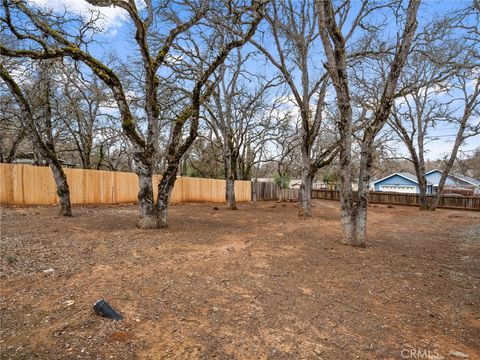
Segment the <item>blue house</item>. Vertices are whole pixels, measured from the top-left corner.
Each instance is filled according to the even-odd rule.
[[[445,190],[448,191],[466,191],[471,192],[474,194],[479,194],[480,184],[480,180],[472,178],[462,174],[453,173],[448,175],[445,182]],[[426,178],[428,182],[432,183],[433,187],[433,192],[436,192],[439,184],[442,173],[441,170],[436,169],[426,173]]]
[[[416,176],[412,174],[404,172],[399,173],[395,173],[374,182],[373,181],[374,190],[378,192],[392,192],[418,194],[420,191],[418,182]],[[427,194],[433,194],[433,185],[427,178]]]

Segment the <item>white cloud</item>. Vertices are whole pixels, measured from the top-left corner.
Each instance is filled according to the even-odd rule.
[[[117,32],[122,23],[126,20],[127,16],[126,11],[120,8],[112,6],[108,7],[97,7],[90,4],[83,0],[31,0],[32,2],[41,7],[48,8],[59,12],[67,9],[72,12],[86,18],[90,17],[92,11],[97,11],[102,15],[98,25],[106,31],[107,35],[114,36]]]
[[[425,145],[425,159],[428,161],[433,161],[437,160],[442,159],[446,156],[450,156],[454,144],[455,136],[449,137],[441,137],[435,138],[429,141]],[[480,136],[469,137],[460,147],[460,151],[472,152],[475,149],[480,147]],[[397,152],[397,155],[402,155],[407,158],[411,158],[407,148],[404,143],[396,139],[389,143],[391,147],[395,148]]]

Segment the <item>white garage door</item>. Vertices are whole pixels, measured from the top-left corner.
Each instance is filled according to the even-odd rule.
[[[380,187],[380,191],[387,192],[410,193],[417,193],[416,188],[415,186],[403,185],[381,185]]]

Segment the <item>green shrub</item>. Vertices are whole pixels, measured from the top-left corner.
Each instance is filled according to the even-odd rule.
[[[282,189],[288,189],[291,179],[290,175],[286,174],[285,176],[281,177],[278,173],[274,174],[274,180],[275,184],[279,186]]]

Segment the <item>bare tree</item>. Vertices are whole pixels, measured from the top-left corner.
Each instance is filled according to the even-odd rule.
[[[469,137],[480,135],[480,123],[478,119],[480,115],[480,81],[478,77],[474,80],[473,90],[469,92],[470,80],[463,76],[459,76],[459,85],[462,96],[461,100],[463,103],[463,111],[460,117],[452,119],[449,121],[459,127],[458,128],[454,144],[442,172],[437,191],[431,205],[429,206],[429,210],[435,210],[438,206],[442,197],[446,180],[455,162],[460,147],[465,141]],[[477,120],[469,121],[476,118]]]
[[[403,33],[399,37],[394,55],[387,78],[383,80],[382,94],[368,121],[367,117],[368,113],[361,112],[366,117],[362,119],[363,135],[361,141],[359,173],[358,178],[358,201],[354,203],[352,187],[352,150],[353,118],[352,99],[347,68],[347,59],[346,40],[351,35],[350,30],[344,35],[342,28],[350,8],[335,9],[332,0],[317,0],[318,22],[320,35],[327,60],[325,65],[332,81],[337,96],[336,101],[340,117],[337,123],[340,136],[340,206],[342,226],[345,240],[356,246],[366,246],[366,228],[370,174],[373,159],[372,155],[376,136],[380,132],[390,116],[391,108],[397,92],[397,83],[402,69],[408,56],[417,26],[416,17],[419,5],[419,0],[410,0],[408,6]],[[369,11],[367,2],[364,2],[353,22],[354,26],[362,20],[365,12]]]
[[[284,78],[293,96],[293,102],[298,111],[301,124],[299,135],[301,142],[302,166],[301,205],[298,213],[305,218],[311,216],[311,194],[313,178],[318,170],[332,162],[336,156],[338,147],[336,141],[322,132],[324,119],[322,113],[325,106],[325,98],[328,82],[328,73],[323,73],[323,70],[316,67],[316,63],[312,61],[311,56],[318,41],[318,31],[313,1],[303,0],[296,2],[283,0],[273,2],[269,8],[266,18],[268,22],[272,46],[265,47],[265,39],[261,40],[254,39],[250,42],[257,47]]]
[[[84,72],[79,68],[79,64],[71,64],[64,62],[57,75],[59,86],[53,97],[60,122],[68,138],[73,140],[73,150],[79,156],[81,168],[88,169],[94,167],[93,160],[95,147],[99,146],[99,154],[104,151],[105,144],[103,140],[100,136],[101,128],[105,126],[115,126],[109,119],[111,115],[104,111],[110,111],[109,106],[114,101],[109,90],[96,76],[89,74],[88,79]]]
[[[279,192],[278,199],[280,201],[284,201],[284,190],[289,188],[290,184],[289,184],[292,172],[291,168],[295,160],[299,160],[294,156],[299,145],[291,141],[286,142],[281,144],[283,150],[277,159],[277,172],[278,180],[276,181]]]
[[[223,155],[226,184],[226,193],[227,209],[237,210],[234,187],[235,180],[239,179],[239,173],[241,173],[241,179],[249,180],[253,157],[253,145],[264,127],[262,123],[264,112],[267,107],[267,98],[269,89],[278,85],[277,79],[264,80],[259,76],[246,71],[245,65],[250,59],[252,52],[245,55],[238,49],[228,62],[220,66],[218,72],[219,81],[212,95],[212,100],[206,107],[208,115],[207,121],[216,137],[221,142]]]
[[[119,110],[123,130],[134,147],[135,170],[139,178],[139,201],[141,217],[138,227],[147,228],[166,227],[170,197],[175,181],[180,160],[196,138],[201,106],[211,94],[215,85],[209,81],[214,72],[223,62],[231,50],[241,46],[254,34],[259,23],[262,19],[263,3],[255,3],[251,6],[246,6],[241,2],[225,6],[220,2],[211,7],[205,2],[198,5],[186,1],[182,4],[158,3],[155,7],[151,1],[145,1],[145,9],[138,8],[135,2],[122,0],[87,0],[90,4],[101,7],[116,6],[125,10],[134,29],[134,40],[138,48],[143,70],[142,83],[144,112],[146,120],[145,132],[141,133],[133,113],[120,76],[115,71],[89,52],[85,45],[91,33],[95,33],[95,19],[86,22],[75,20],[80,23],[78,34],[72,34],[72,23],[75,19],[68,18],[69,14],[57,15],[28,7],[24,1],[3,0],[6,15],[2,20],[12,34],[21,41],[23,48],[11,49],[0,45],[0,53],[5,56],[41,59],[67,56],[82,62],[111,89]],[[172,53],[175,42],[181,34],[186,34],[196,26],[200,26],[200,20],[209,17],[208,23],[220,26],[219,19],[223,19],[236,29],[236,35],[231,35],[229,41],[218,45],[215,27],[203,32],[211,35],[206,44],[209,48],[200,50],[204,58],[197,58],[201,65],[193,75],[190,94],[183,107],[176,115],[170,128],[169,143],[164,153],[165,164],[159,188],[157,203],[153,200],[152,177],[158,152],[157,145],[158,123],[162,105],[159,101],[159,89],[163,88],[159,73]],[[15,18],[23,17],[29,20],[31,26],[26,27],[12,21],[11,10],[16,10]],[[220,49],[216,53],[213,49],[219,45]],[[66,23],[66,28],[57,29]]]
[[[2,92],[0,99],[0,130],[2,134],[0,141],[0,163],[11,163],[15,158],[19,149],[27,138],[27,130],[22,121],[22,117],[21,113],[16,105],[17,104],[14,98],[13,99],[9,90],[7,94]]]
[[[48,60],[40,62],[38,74],[38,81],[35,83],[37,96],[30,100],[13,77],[8,69],[6,64],[0,61],[0,76],[10,90],[18,104],[22,115],[23,126],[27,129],[31,140],[34,146],[47,161],[52,171],[56,185],[60,206],[60,213],[64,216],[72,216],[72,212],[68,182],[55,148],[55,142],[53,136],[53,130],[51,100],[52,87],[51,80],[51,65]]]
[[[201,129],[196,140],[188,152],[182,159],[181,174],[183,176],[188,176],[206,178],[223,179],[225,174],[224,164],[222,157],[222,145],[219,140],[213,135],[213,131],[210,129]]]
[[[443,192],[444,183],[455,161],[460,146],[467,138],[478,134],[479,128],[474,119],[478,111],[478,72],[480,68],[478,63],[480,39],[468,24],[475,21],[476,15],[470,5],[464,8],[434,20],[426,27],[426,31],[419,34],[415,40],[411,57],[406,66],[400,84],[402,96],[394,107],[389,123],[407,148],[418,180],[420,192],[420,210],[435,209]],[[437,190],[434,200],[429,204],[427,196],[426,163],[425,157],[427,143],[432,137],[429,131],[442,125],[448,127],[455,133],[455,142],[446,162],[442,177],[443,181]]]
[[[427,87],[414,91],[404,98],[403,103],[399,104],[393,112],[390,124],[395,130],[409,151],[411,160],[414,166],[420,189],[420,210],[434,210],[443,192],[443,187],[449,172],[453,166],[460,146],[468,138],[479,134],[480,126],[471,121],[478,111],[479,97],[479,86],[478,81],[473,86],[473,91],[469,92],[467,84],[471,81],[475,83],[475,80],[469,80],[462,75],[459,75],[455,84],[450,81],[449,92],[461,91],[460,98],[453,98],[443,93]],[[432,204],[427,199],[426,162],[425,160],[426,146],[431,137],[428,132],[440,123],[452,125],[451,131],[456,131],[455,141],[443,172],[444,181],[440,183],[436,193],[436,197]],[[462,106],[463,112],[460,116],[455,114],[455,108]],[[442,102],[441,97],[448,98]]]

